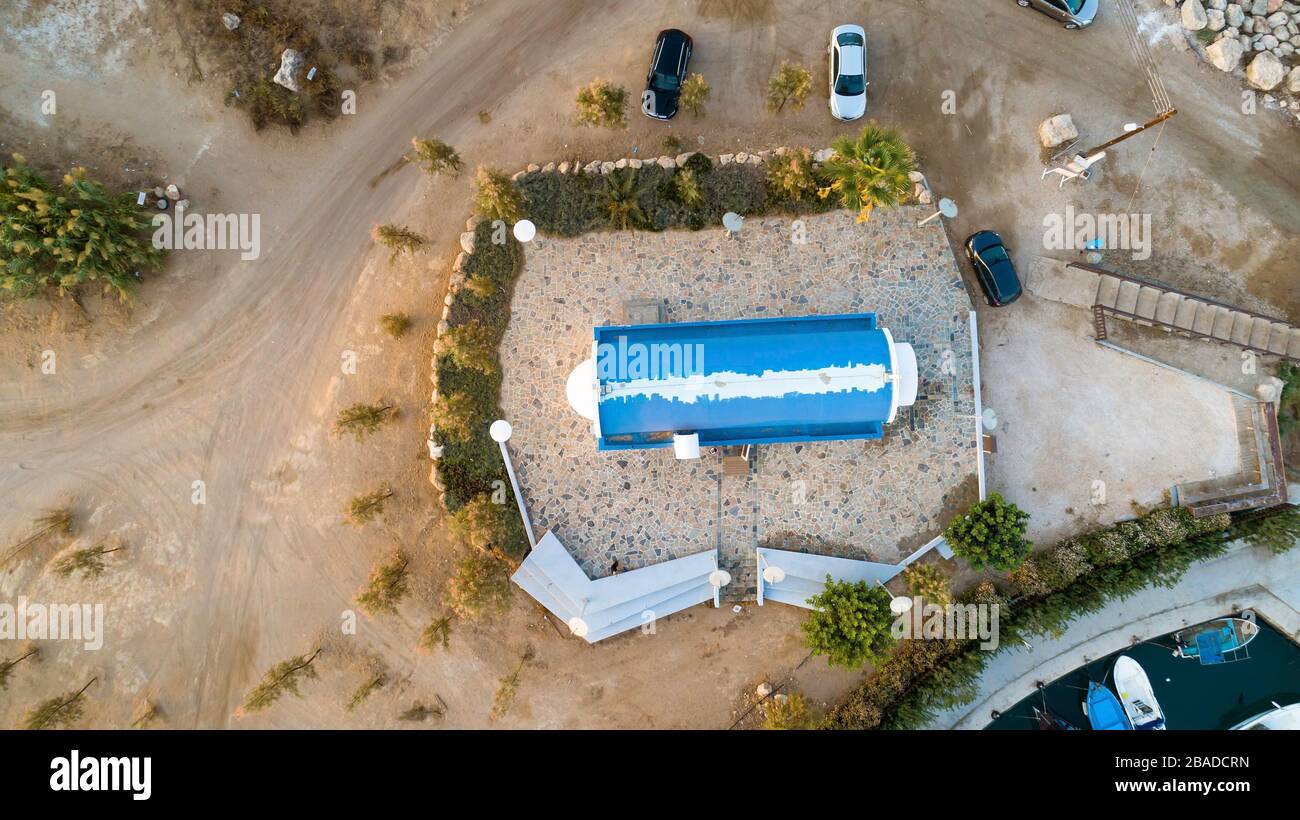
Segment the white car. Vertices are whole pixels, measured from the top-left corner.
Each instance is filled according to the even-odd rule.
[[[832,30],[828,51],[830,58],[830,108],[833,116],[842,121],[850,121],[862,117],[866,110],[866,55],[865,30],[859,25],[842,25]]]

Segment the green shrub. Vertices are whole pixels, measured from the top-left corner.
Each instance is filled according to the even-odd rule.
[[[87,178],[85,168],[76,168],[64,175],[61,186],[51,186],[21,155],[14,154],[0,185],[0,291],[25,299],[46,292],[69,293],[90,282],[124,301],[129,299],[141,273],[160,270],[165,253],[152,242],[151,218],[136,205],[136,195],[129,193],[110,195],[102,185]]]
[[[812,77],[810,72],[803,66],[783,60],[778,70],[769,80],[767,100],[768,110],[773,113],[780,113],[787,104],[796,111],[802,108],[812,87]]]
[[[827,725],[839,728],[913,729],[927,725],[939,711],[968,703],[976,696],[981,673],[992,655],[1039,635],[1060,635],[1076,617],[1100,610],[1110,600],[1127,597],[1148,586],[1174,585],[1191,565],[1223,553],[1232,539],[1242,534],[1225,514],[1196,520],[1184,509],[1164,509],[1151,512],[1135,523],[1148,537],[1152,532],[1162,536],[1143,552],[1136,552],[1126,560],[1085,570],[1080,562],[1090,553],[1087,546],[1106,532],[1119,532],[1119,526],[1062,542],[1059,549],[1048,549],[1025,560],[1010,576],[1019,596],[1008,602],[990,582],[979,585],[963,601],[999,604],[1000,647],[994,652],[980,650],[977,641],[906,640],[899,643],[897,649],[874,670],[871,677],[831,711]],[[1050,587],[1045,578],[1074,578],[1063,588]],[[1113,546],[1106,554],[1115,555]]]
[[[937,565],[916,563],[908,566],[902,574],[911,595],[922,598],[926,603],[945,605],[951,602],[952,598],[950,583],[947,577]]]
[[[437,354],[445,357],[460,367],[475,370],[488,375],[496,373],[500,370],[497,349],[501,337],[477,320],[470,321],[450,328],[438,338],[435,348]]]
[[[840,138],[833,143],[834,153],[822,166],[821,173],[828,183],[818,194],[827,197],[834,192],[843,208],[858,212],[858,222],[866,221],[876,207],[893,207],[904,201],[912,191],[910,173],[916,169],[915,153],[896,131],[871,123],[866,124],[856,139]]]
[[[763,718],[762,727],[769,730],[802,730],[816,728],[818,722],[803,693],[793,692],[786,696],[774,695],[762,703],[760,710]]]
[[[457,562],[454,573],[446,585],[446,600],[448,605],[459,617],[472,620],[503,612],[508,606],[511,593],[509,574],[505,565],[494,556],[476,551],[471,551]]]
[[[708,99],[711,90],[709,85],[702,75],[693,72],[684,81],[680,89],[680,105],[697,117],[704,115],[704,104]]]
[[[408,332],[412,324],[411,320],[408,314],[400,313],[387,314],[380,316],[379,323],[382,329],[389,335],[394,338],[400,338]]]
[[[811,153],[806,149],[798,149],[782,155],[774,155],[766,162],[766,173],[768,185],[773,197],[782,200],[796,202],[815,195],[819,186],[814,174]]]
[[[1032,545],[1025,537],[1029,515],[1004,499],[999,493],[993,492],[986,500],[975,503],[965,514],[953,520],[943,534],[956,554],[966,560],[976,569],[990,567],[1006,571],[1015,568],[1030,552]]]
[[[824,590],[808,600],[813,609],[802,624],[806,646],[815,654],[828,656],[828,664],[856,668],[876,661],[885,656],[892,645],[891,626],[895,618],[889,607],[891,597],[883,588],[870,586],[865,582],[834,581],[828,574]]]
[[[484,552],[492,553],[505,558],[519,558],[528,550],[528,542],[520,514],[512,496],[499,503],[492,501],[492,495],[484,493],[472,498],[451,516],[448,526],[452,533],[462,544]]]
[[[1284,381],[1278,404],[1277,411],[1280,432],[1285,436],[1300,425],[1300,365],[1296,365],[1289,362],[1283,362],[1278,366],[1277,377]]]
[[[626,89],[599,79],[578,90],[575,101],[577,112],[576,120],[579,125],[619,128],[626,126],[626,107],[627,93]]]
[[[1241,513],[1236,520],[1236,530],[1240,536],[1254,546],[1263,547],[1276,555],[1292,549],[1300,539],[1300,506],[1284,505],[1261,512]]]
[[[481,166],[476,171],[474,205],[477,213],[491,220],[502,220],[508,223],[518,221],[522,216],[522,200],[513,182],[503,173],[497,169]]]

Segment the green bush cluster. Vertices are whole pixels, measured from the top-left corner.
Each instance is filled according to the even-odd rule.
[[[76,168],[63,176],[61,185],[52,185],[17,153],[6,166],[0,188],[0,291],[26,299],[48,291],[74,292],[79,286],[92,283],[126,301],[142,273],[160,270],[165,252],[153,246],[151,217],[137,206],[133,193],[109,194],[101,184],[87,178],[85,168]]]
[[[1074,618],[1097,611],[1113,598],[1125,598],[1148,586],[1173,586],[1193,563],[1224,553],[1230,540],[1243,535],[1226,514],[1195,520],[1185,508],[1159,509],[1133,521],[1064,541],[1027,559],[1010,577],[1010,589],[1005,597],[990,583],[981,584],[960,599],[964,602],[1000,603],[998,651],[1017,646],[1032,636],[1059,635]],[[832,710],[827,724],[836,728],[918,728],[926,725],[939,711],[969,702],[975,696],[980,675],[995,652],[980,650],[977,641],[906,640],[875,670],[869,679]],[[1094,562],[1093,555],[1107,559],[1101,563]]]
[[[717,167],[704,155],[695,153],[682,168],[665,169],[656,164],[647,164],[638,169],[626,169],[619,175],[617,188],[604,175],[582,173],[564,174],[537,172],[526,174],[515,182],[523,196],[523,210],[541,231],[552,235],[570,237],[597,230],[623,229],[622,219],[611,220],[611,200],[617,198],[625,187],[635,193],[638,216],[627,225],[642,230],[698,229],[720,226],[723,213],[733,211],[748,216],[778,214],[795,216],[832,211],[839,205],[833,200],[807,195],[807,184],[788,188],[770,183],[765,166],[731,164]]]
[[[478,495],[490,494],[497,486],[493,482],[509,482],[496,444],[487,433],[492,421],[501,417],[499,399],[501,382],[500,367],[484,369],[476,358],[442,346],[436,356],[438,403],[435,407],[435,442],[444,448],[436,466],[445,493],[448,512],[454,513]],[[456,289],[447,319],[453,340],[461,333],[478,345],[497,349],[508,321],[513,283],[520,270],[522,254],[519,244],[510,235],[497,245],[492,242],[493,224],[486,220],[477,226],[475,252],[467,256],[462,269],[467,279],[491,283],[492,287]],[[455,415],[464,423],[446,424],[445,415]],[[512,498],[504,506],[515,510]]]

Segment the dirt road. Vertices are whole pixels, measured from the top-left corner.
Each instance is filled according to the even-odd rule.
[[[11,725],[24,708],[94,668],[104,682],[87,717],[91,726],[124,726],[137,697],[154,696],[173,727],[394,725],[398,707],[438,694],[450,706],[446,726],[484,726],[496,683],[527,643],[538,651],[506,726],[727,725],[740,687],[801,662],[796,613],[771,607],[755,614],[699,610],[664,624],[653,639],[629,636],[592,649],[560,636],[519,597],[510,616],[456,633],[451,652],[422,657],[412,650],[452,556],[438,526],[423,447],[430,333],[470,187],[468,178],[426,180],[408,168],[370,184],[402,154],[413,134],[435,135],[457,147],[469,166],[485,161],[512,170],[530,161],[660,154],[666,133],[715,153],[734,146],[819,145],[856,129],[830,121],[820,94],[825,32],[861,14],[864,4],[704,0],[647,6],[629,1],[529,3],[490,0],[465,18],[422,64],[384,86],[361,89],[356,116],[293,136],[251,133],[241,118],[175,78],[126,74],[114,82],[58,77],[83,130],[104,122],[155,153],[207,210],[261,213],[263,254],[255,262],[216,252],[179,252],[166,276],[144,287],[134,311],[76,338],[40,331],[5,349],[22,352],[0,365],[0,535],[19,537],[39,510],[75,496],[88,541],[116,533],[130,545],[123,566],[96,582],[64,581],[42,572],[51,555],[38,553],[0,575],[0,599],[107,602],[106,649],[91,654],[69,645],[50,647],[49,662],[18,680],[0,707],[0,720]],[[1061,193],[1038,183],[1033,128],[1042,117],[1069,108],[1095,135],[1150,111],[1128,45],[1111,19],[1082,34],[1067,33],[1010,2],[968,4],[867,2],[873,115],[902,127],[917,146],[936,187],[963,205],[953,235],[995,223],[1028,254],[1044,211],[1075,197],[1095,208],[1126,202],[1146,155],[1138,148],[1118,158],[1093,188]],[[1233,270],[1244,290],[1275,304],[1300,225],[1295,135],[1270,114],[1238,117],[1228,79],[1207,74],[1187,52],[1159,47],[1161,72],[1182,113],[1146,178],[1143,206],[1158,210],[1169,227],[1168,261],[1194,257],[1208,201],[1240,235],[1208,244],[1207,266]],[[570,124],[573,88],[599,75],[638,90],[653,33],[671,24],[696,37],[696,65],[714,86],[706,119],[661,125],[632,114],[626,131],[593,133]],[[398,543],[415,549],[421,588],[398,617],[369,620],[322,665],[322,679],[262,716],[235,720],[235,709],[266,666],[304,649],[321,633],[333,635],[372,562]],[[819,88],[804,111],[774,119],[761,108],[765,79],[783,58],[813,65]],[[363,444],[331,437],[328,425],[340,406],[382,395],[398,402],[402,419]],[[366,238],[373,222],[406,222],[436,242],[416,263],[390,265]],[[343,712],[355,656],[381,656],[395,679],[368,711]],[[0,58],[0,103],[13,110],[41,85],[39,56]],[[359,531],[340,520],[347,497],[386,482],[398,493],[383,521]],[[855,680],[810,661],[799,674],[816,697],[832,698]],[[389,342],[374,327],[377,315],[397,308],[415,315],[419,337]],[[987,344],[1029,344],[1038,329],[990,315]],[[32,365],[45,348],[58,352],[58,373],[45,376]],[[956,114],[941,114],[942,93],[956,90]],[[359,357],[355,376],[340,369],[347,350]],[[195,481],[202,481],[205,503],[194,504]]]

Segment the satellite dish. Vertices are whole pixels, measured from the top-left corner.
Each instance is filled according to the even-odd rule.
[[[772,584],[779,584],[785,579],[786,575],[785,571],[779,567],[769,565],[764,568],[762,575],[765,582]]]
[[[945,197],[940,199],[938,205],[940,213],[944,216],[950,219],[955,218],[958,213],[958,207],[955,201]]]
[[[736,233],[742,229],[744,221],[744,217],[734,212],[728,211],[723,216],[722,221],[724,228],[731,233]]]
[[[722,570],[714,570],[708,577],[709,584],[715,588],[719,588],[728,584],[731,580],[730,574]]]
[[[588,624],[580,617],[576,616],[568,620],[567,625],[573,635],[577,637],[582,638],[588,634],[589,630]]]
[[[998,423],[998,419],[996,411],[990,407],[985,407],[981,415],[981,421],[985,429],[992,431],[997,429]]]
[[[513,227],[513,236],[520,242],[525,243],[530,241],[536,236],[536,226],[532,221],[525,219],[520,219]]]
[[[900,615],[909,611],[913,605],[913,600],[909,597],[898,596],[891,599],[890,606],[890,611],[897,615]]]
[[[490,427],[489,432],[492,439],[499,443],[503,443],[509,440],[512,434],[512,427],[509,422],[502,419],[500,419],[493,422]]]

